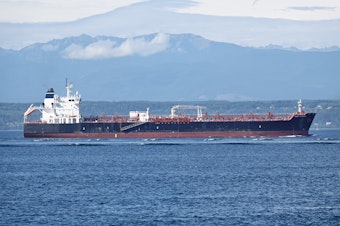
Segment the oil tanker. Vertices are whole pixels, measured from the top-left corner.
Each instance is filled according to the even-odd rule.
[[[256,114],[224,115],[217,114],[211,115],[203,112],[207,107],[196,105],[177,105],[172,107],[169,115],[151,115],[148,107],[145,111],[130,111],[128,115],[122,116],[116,114],[111,116],[83,117],[80,113],[79,107],[81,100],[81,96],[78,92],[72,94],[73,85],[66,81],[66,96],[60,97],[54,93],[53,87],[46,92],[44,102],[39,106],[30,105],[24,114],[24,137],[39,138],[210,138],[233,137],[257,137],[261,136],[272,137],[296,135],[309,136],[309,129],[316,113],[307,113],[302,110],[302,100],[298,101],[297,111],[293,113],[277,115],[270,112],[262,115]],[[41,116],[39,120],[30,119],[30,115],[36,111],[41,111]],[[193,110],[196,114],[184,114],[180,112]]]

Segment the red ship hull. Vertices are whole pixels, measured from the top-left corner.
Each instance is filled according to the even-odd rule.
[[[38,138],[82,138],[95,139],[102,138],[100,139],[125,138],[140,138],[144,139],[159,138],[208,138],[213,137],[213,138],[236,137],[275,137],[296,135],[299,136],[307,136],[309,135],[308,131],[247,131],[230,131],[226,132],[154,132],[132,133],[46,133],[42,134],[32,133],[25,133],[25,137]]]

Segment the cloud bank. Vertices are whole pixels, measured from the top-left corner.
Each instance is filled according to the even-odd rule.
[[[288,7],[288,9],[296,10],[307,11],[325,10],[327,11],[332,10],[336,10],[336,7],[330,7],[314,6],[297,6],[293,7]]]
[[[321,20],[340,19],[340,1],[336,0],[275,0],[277,1],[269,0],[244,0],[240,1],[234,0],[225,1],[217,0],[195,0],[196,4],[176,10],[177,12],[208,15],[221,16],[249,17],[270,18],[274,18],[294,20],[311,20],[316,21]]]
[[[111,40],[100,40],[96,42],[90,44],[86,46],[82,46],[77,44],[72,44],[65,49],[62,54],[64,58],[73,59],[87,60],[94,59],[101,59],[118,57],[122,57],[134,55],[147,56],[155,54],[159,52],[163,51],[168,48],[169,44],[169,35],[162,33],[158,33],[155,37],[150,40],[146,40],[145,38],[134,38],[128,39],[120,44],[118,44]]]
[[[73,21],[82,18],[99,14],[105,13],[110,10],[128,6],[144,0],[95,0],[97,1],[89,0],[59,0],[55,1],[47,0],[0,0],[0,22],[25,23],[50,22],[60,22]]]

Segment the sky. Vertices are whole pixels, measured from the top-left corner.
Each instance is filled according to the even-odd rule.
[[[139,0],[70,0],[0,0],[0,22],[26,23],[43,22],[63,22],[72,21],[86,17],[107,12],[117,8],[129,5],[141,1]]]
[[[340,0],[234,0],[230,1],[216,0],[198,0],[199,4],[189,8],[180,10],[183,12],[211,15],[224,16],[246,16],[255,17],[276,18],[280,18],[296,20],[317,20],[340,19]]]
[[[193,0],[191,6],[186,5],[185,7],[173,9],[175,11],[185,13],[224,16],[243,16],[272,18],[280,18],[296,20],[321,20],[340,19],[340,0],[227,0]],[[146,0],[73,0],[0,0],[0,22],[24,23],[47,22],[60,22],[73,21],[82,18],[107,12],[117,8],[129,5]],[[175,0],[180,4],[179,0]]]

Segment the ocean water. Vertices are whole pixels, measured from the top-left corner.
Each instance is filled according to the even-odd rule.
[[[0,225],[37,225],[41,224],[54,225],[340,225],[340,130],[310,131],[314,134],[309,137],[256,138],[222,139],[153,139],[149,140],[133,139],[120,140],[106,139],[95,140],[77,139],[24,139],[21,132],[0,132]]]

